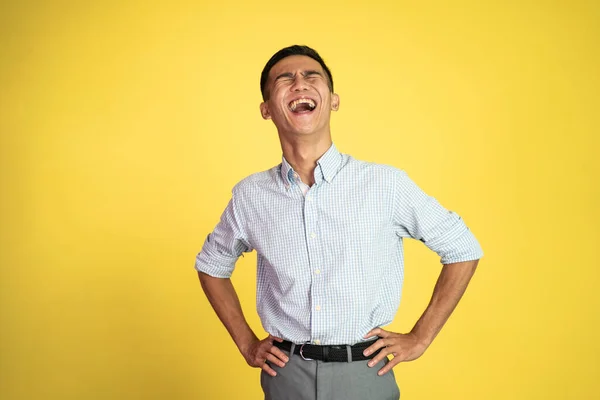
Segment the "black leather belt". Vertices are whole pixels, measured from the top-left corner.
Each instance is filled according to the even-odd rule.
[[[304,360],[318,360],[326,362],[348,362],[348,346],[350,349],[351,361],[357,361],[371,359],[375,357],[379,353],[380,349],[368,356],[364,356],[363,351],[379,339],[375,339],[370,341],[358,343],[352,346],[340,345],[328,345],[296,344],[294,350],[294,354],[300,355]],[[273,345],[283,350],[290,352],[292,346],[291,342],[287,341],[279,342],[274,340]]]

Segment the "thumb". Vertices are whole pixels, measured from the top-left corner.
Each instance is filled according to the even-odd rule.
[[[270,333],[268,337],[271,342],[273,341],[282,342],[283,342],[283,339],[272,335]]]
[[[377,336],[382,336],[381,333],[383,330],[380,328],[375,328],[371,330],[363,337],[366,339],[370,337]]]

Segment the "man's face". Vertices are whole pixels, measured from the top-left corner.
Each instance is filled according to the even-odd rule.
[[[260,106],[262,116],[266,119],[272,119],[279,132],[283,134],[299,134],[303,135],[317,133],[329,133],[329,123],[331,110],[337,110],[339,105],[339,97],[330,91],[326,74],[318,62],[307,56],[289,56],[278,62],[270,71],[266,86],[267,99]]]

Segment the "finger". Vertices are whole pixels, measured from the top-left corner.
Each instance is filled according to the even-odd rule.
[[[274,377],[277,375],[276,371],[274,371],[265,361],[262,366],[261,368],[268,374],[273,377]]]
[[[280,343],[284,341],[284,339],[274,336],[269,334],[268,338],[272,340],[280,342]]]
[[[268,354],[267,356],[267,360],[276,365],[282,368],[285,367],[285,362],[283,361],[279,358],[272,354]]]
[[[362,352],[366,356],[367,356],[377,351],[378,349],[386,347],[388,345],[387,341],[383,339],[379,339],[374,343]]]
[[[375,357],[368,362],[368,366],[370,367],[374,367],[376,365],[381,361],[387,358],[387,356],[391,353],[388,348],[383,348]]]
[[[381,328],[378,328],[378,331],[377,336],[384,338],[386,338],[392,335],[392,332],[386,330]]]
[[[379,328],[374,328],[365,335],[364,338],[367,339],[374,336],[379,336],[379,332],[383,329]]]
[[[253,362],[253,366],[256,367],[262,368],[263,364],[265,363],[267,359],[267,355],[266,354],[262,355],[259,355],[257,354]]]
[[[386,330],[381,328],[375,328],[370,331],[363,337],[366,339],[375,336],[384,337],[388,337],[392,335],[392,332]]]
[[[280,349],[275,346],[272,346],[270,350],[270,354],[271,354],[277,358],[285,363],[286,363],[289,361],[289,357]]]
[[[369,368],[374,366],[381,361],[386,358],[392,353],[391,349],[388,347],[383,347],[379,352],[379,353],[374,356],[368,363]]]
[[[395,366],[400,363],[400,359],[398,359],[396,357],[391,360],[383,367],[378,371],[378,375],[381,376],[387,373]]]

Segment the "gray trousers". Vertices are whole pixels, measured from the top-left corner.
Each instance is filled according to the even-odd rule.
[[[338,362],[306,361],[298,355],[294,355],[292,347],[292,355],[284,351],[289,357],[289,361],[283,369],[269,362],[269,366],[277,372],[277,376],[272,377],[263,371],[261,373],[261,385],[265,395],[265,400],[399,400],[400,392],[394,376],[393,370],[382,376],[376,374],[389,360],[385,359],[372,368],[367,365],[368,360],[347,362]]]

